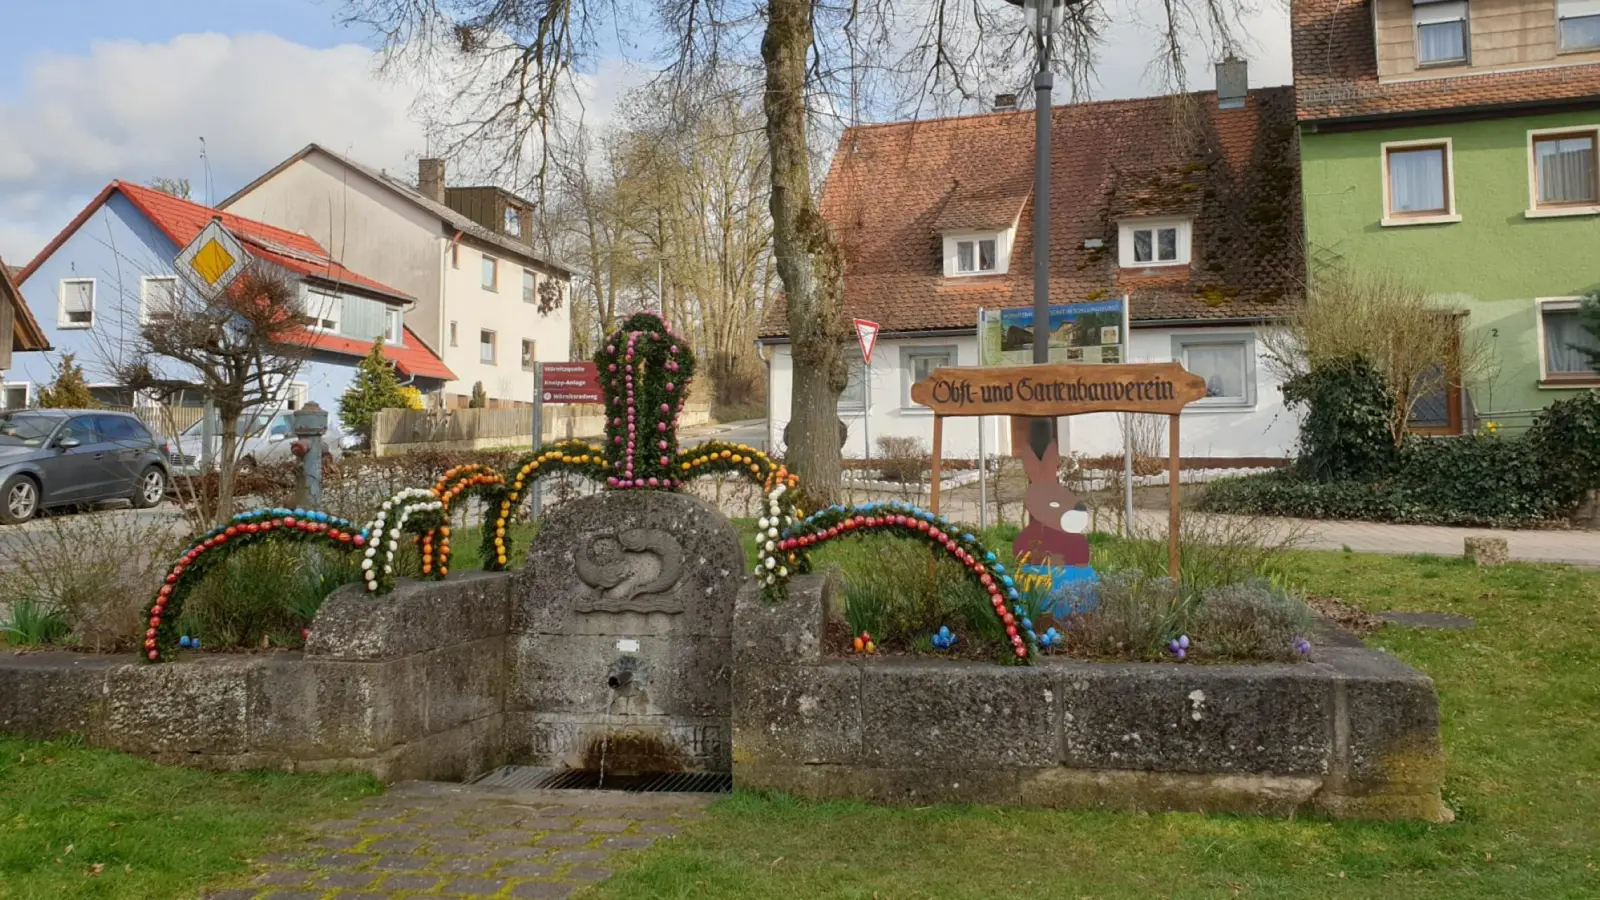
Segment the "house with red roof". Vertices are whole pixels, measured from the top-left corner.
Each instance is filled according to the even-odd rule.
[[[5,372],[11,367],[14,353],[49,350],[49,340],[37,323],[15,283],[12,269],[0,259],[0,386],[0,409],[25,406],[27,398],[21,386],[11,387]]]
[[[1207,380],[1212,395],[1185,410],[1180,453],[1218,461],[1289,457],[1298,431],[1267,361],[1262,334],[1301,302],[1304,269],[1294,95],[1289,86],[1249,90],[1241,61],[1219,65],[1219,83],[1238,86],[1228,91],[1057,106],[1052,112],[1050,284],[1051,304],[1128,300],[1128,362],[1178,361]],[[851,346],[851,380],[838,405],[847,428],[845,455],[860,458],[881,436],[931,438],[932,412],[911,400],[911,385],[939,367],[979,365],[978,314],[1031,308],[1033,294],[1034,112],[1012,110],[972,116],[853,127],[844,132],[822,190],[821,208],[842,254],[845,315],[877,322],[882,327],[869,369]],[[769,442],[779,448],[790,414],[792,367],[785,311],[779,305],[764,322],[760,337],[769,357]],[[1122,429],[1114,413],[1063,419],[1063,444],[1087,456],[1122,452]],[[944,453],[952,458],[977,456],[979,419],[950,419],[944,430]],[[1011,429],[993,417],[983,420],[989,452],[1009,452]]]
[[[408,294],[346,267],[308,236],[237,216],[136,184],[115,180],[105,188],[17,274],[16,283],[52,350],[19,357],[6,376],[7,397],[30,404],[39,386],[52,382],[62,353],[74,354],[98,400],[111,407],[140,407],[152,403],[118,383],[115,373],[139,351],[139,330],[174,314],[197,297],[173,265],[177,256],[210,222],[217,221],[257,263],[291,276],[299,285],[298,310],[305,323],[292,352],[302,359],[296,375],[277,386],[280,406],[293,409],[311,400],[334,413],[360,362],[380,336],[401,380],[433,395],[456,376],[404,323],[404,314],[414,301]],[[201,406],[205,399],[197,392],[186,392],[174,403]]]

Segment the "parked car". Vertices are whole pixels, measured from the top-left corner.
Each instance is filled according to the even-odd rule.
[[[85,410],[28,409],[0,412],[0,522],[11,524],[23,523],[45,508],[129,498],[135,507],[148,508],[157,505],[165,495],[168,483],[167,452],[138,418],[128,413]]]
[[[245,436],[237,452],[240,470],[249,470],[256,467],[290,462],[295,459],[290,449],[296,438],[293,425],[293,410],[280,410],[272,413],[258,413],[248,419],[243,430]],[[181,433],[168,459],[173,471],[183,474],[197,474],[200,470],[200,461],[202,457],[202,422],[196,422]],[[340,459],[348,440],[331,417],[323,440],[325,461]],[[214,436],[214,449],[220,450],[220,438]]]

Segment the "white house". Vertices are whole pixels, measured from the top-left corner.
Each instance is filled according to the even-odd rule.
[[[444,387],[442,399],[447,406],[466,406],[475,383],[481,383],[492,406],[506,407],[531,404],[534,361],[567,361],[570,353],[570,270],[533,249],[532,203],[496,187],[446,187],[443,160],[420,159],[417,186],[311,144],[223,201],[218,207],[311,236],[327,247],[333,257],[416,298],[415,306],[406,314],[406,323],[458,376]]]
[[[1208,381],[1213,395],[1188,407],[1182,418],[1180,454],[1219,466],[1291,455],[1299,423],[1284,407],[1278,383],[1265,362],[1262,332],[1300,302],[1303,259],[1292,89],[1243,91],[1243,73],[1235,71],[1238,93],[1219,99],[1216,93],[1058,106],[1053,112],[1050,297],[1058,305],[1129,296],[1131,362],[1176,360]],[[979,365],[978,311],[1032,307],[1033,111],[1010,112],[849,128],[843,135],[823,189],[821,206],[843,254],[846,315],[879,322],[882,331],[867,374],[854,345],[852,382],[839,402],[840,419],[848,426],[845,455],[860,458],[882,435],[909,436],[931,443],[932,412],[910,401],[910,385],[942,365]],[[763,323],[762,340],[770,364],[769,441],[780,449],[790,412],[793,363],[781,306]],[[1086,455],[1121,454],[1123,432],[1114,413],[1062,419],[1062,448]],[[943,453],[948,459],[977,456],[977,419],[946,421]],[[984,419],[988,452],[1008,453],[1012,445],[1009,420]]]

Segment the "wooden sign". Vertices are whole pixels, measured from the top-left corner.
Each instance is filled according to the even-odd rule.
[[[1105,365],[1069,363],[989,367],[941,368],[911,387],[912,400],[943,416],[1010,415],[1054,417],[1096,412],[1178,414],[1185,405],[1207,396],[1205,379],[1188,372],[1177,362]]]

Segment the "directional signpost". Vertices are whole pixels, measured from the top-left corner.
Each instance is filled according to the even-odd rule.
[[[872,397],[871,358],[881,329],[878,323],[868,320],[857,318],[852,321],[856,329],[864,364],[864,373],[865,407],[863,417],[863,431],[865,446],[864,459],[871,461],[870,422],[872,411]]]
[[[542,443],[543,408],[546,404],[561,405],[584,403],[604,403],[597,365],[591,361],[574,362],[536,362],[534,368],[534,381],[532,445],[536,450]],[[535,481],[530,493],[532,514],[536,519],[540,512],[541,496],[539,480]]]

